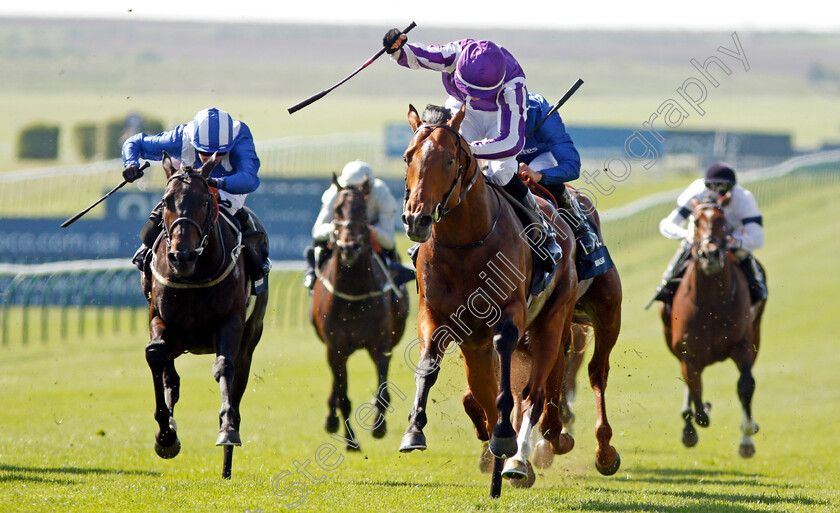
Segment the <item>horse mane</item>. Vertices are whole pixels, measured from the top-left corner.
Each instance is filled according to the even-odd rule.
[[[445,107],[432,104],[428,104],[425,108],[420,120],[425,124],[445,124],[451,119],[452,115],[451,111]]]

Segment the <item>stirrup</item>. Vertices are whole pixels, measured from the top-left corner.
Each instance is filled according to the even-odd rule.
[[[131,261],[142,273],[145,270],[147,257],[151,249],[144,244],[142,244],[135,253]]]

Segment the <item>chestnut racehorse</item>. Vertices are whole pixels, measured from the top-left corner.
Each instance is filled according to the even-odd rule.
[[[180,381],[173,360],[185,352],[216,355],[212,373],[220,386],[221,404],[217,445],[224,446],[223,478],[230,478],[233,448],[240,444],[240,402],[246,389],[253,352],[261,336],[268,295],[266,291],[251,299],[253,307],[248,315],[250,283],[241,257],[241,236],[232,221],[219,212],[217,193],[209,187],[206,180],[218,160],[215,155],[197,171],[187,167],[175,168],[169,155],[165,151],[162,162],[168,182],[163,197],[163,230],[155,243],[149,273],[143,273],[142,289],[149,302],[151,340],[146,347],[146,358],[152,373],[156,400],[155,419],[160,427],[155,439],[155,450],[163,459],[177,456],[181,445],[176,432],[174,407],[179,398]],[[255,218],[255,222],[261,230],[262,224]]]
[[[416,394],[400,449],[404,452],[427,449],[423,429],[427,422],[426,408],[430,390],[436,381],[443,355],[459,345],[465,362],[468,388],[464,406],[476,426],[478,439],[489,442],[490,452],[496,456],[491,496],[500,495],[502,458],[513,457],[520,449],[510,416],[515,402],[511,385],[511,362],[515,350],[528,352],[534,363],[521,396],[525,413],[521,429],[528,433],[546,410],[541,429],[557,451],[568,450],[572,438],[560,432],[559,409],[545,407],[549,397],[547,386],[561,383],[565,366],[563,347],[570,335],[578,285],[574,262],[573,235],[566,222],[560,222],[557,241],[565,254],[544,291],[528,302],[532,270],[532,250],[524,233],[533,226],[523,227],[511,204],[486,183],[468,144],[457,132],[464,117],[463,109],[445,124],[422,124],[415,108],[410,106],[407,118],[415,134],[405,153],[407,192],[403,218],[409,238],[422,243],[417,254],[419,363],[415,367]],[[615,463],[617,454],[611,446],[603,453],[606,466]],[[554,209],[541,201],[544,212],[550,219]]]
[[[335,208],[333,252],[322,270],[318,270],[310,307],[310,319],[318,336],[327,346],[327,357],[333,376],[325,428],[329,433],[337,433],[339,426],[338,409],[344,419],[347,450],[359,450],[359,444],[350,423],[351,403],[347,394],[347,359],[358,349],[366,349],[377,368],[378,390],[375,399],[378,415],[375,421],[363,427],[369,428],[375,438],[382,438],[386,433],[385,411],[391,409],[387,378],[392,350],[400,340],[404,332],[408,311],[408,298],[405,286],[395,287],[387,267],[373,249],[367,218],[367,200],[372,184],[367,179],[358,186],[341,187],[334,174],[332,184],[339,190]]]
[[[758,425],[754,422],[751,405],[755,384],[751,371],[759,350],[759,328],[765,300],[751,307],[749,288],[743,272],[734,260],[734,256],[727,246],[726,222],[723,209],[729,196],[724,196],[717,202],[694,202],[688,237],[692,241],[691,260],[673,299],[673,306],[662,303],[661,312],[667,346],[680,362],[685,383],[685,399],[682,414],[685,423],[682,440],[686,447],[693,447],[699,440],[691,418],[701,427],[708,427],[710,403],[703,403],[701,374],[704,368],[714,363],[730,358],[735,362],[740,374],[737,385],[738,396],[742,406],[743,420],[741,426],[742,436],[739,449],[740,456],[751,457],[755,452],[752,437],[758,430]]]

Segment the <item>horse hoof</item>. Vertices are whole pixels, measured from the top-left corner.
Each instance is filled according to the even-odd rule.
[[[499,437],[494,434],[491,438],[489,445],[489,450],[491,454],[497,458],[508,458],[514,456],[518,451],[517,441],[515,437]]]
[[[510,484],[516,488],[530,488],[535,484],[536,476],[532,465],[529,461],[524,464],[518,460],[508,459],[505,465],[505,469],[502,474],[502,477],[510,479]]]
[[[489,474],[493,471],[494,459],[493,455],[489,452],[488,443],[484,443],[483,446],[482,453],[479,459],[479,469],[481,473]]]
[[[215,445],[218,446],[240,446],[242,445],[240,436],[237,430],[224,430],[220,432]]]
[[[682,442],[685,447],[690,448],[696,446],[699,440],[696,430],[692,427],[687,426],[683,430]]]
[[[372,430],[372,436],[377,439],[383,438],[386,434],[387,430],[386,423],[383,416],[380,423]]]
[[[351,452],[360,452],[361,450],[360,444],[358,442],[354,444],[347,444],[346,447],[346,451]]]
[[[173,458],[179,454],[181,448],[181,444],[179,440],[176,435],[174,443],[168,446],[164,446],[159,443],[156,438],[154,445],[154,450],[158,456],[164,459],[169,459]]]
[[[420,431],[407,431],[402,438],[399,450],[400,452],[407,453],[416,450],[423,450],[427,449],[425,435]]]
[[[339,428],[339,420],[338,416],[332,415],[328,415],[324,422],[324,426],[325,430],[329,433],[337,433]]]
[[[614,474],[619,470],[621,462],[620,456],[617,451],[615,455],[615,460],[610,464],[606,466],[602,466],[596,461],[595,465],[597,470],[604,476],[610,476]]]
[[[696,424],[700,427],[707,428],[710,424],[710,420],[707,412],[703,411],[704,412],[695,412],[695,420]]]
[[[549,441],[542,439],[535,444],[532,455],[533,465],[541,469],[549,468],[553,461],[554,455]]]
[[[739,449],[739,455],[744,458],[751,458],[755,453],[755,448],[753,444],[740,444]]]
[[[569,433],[563,433],[556,438],[550,441],[551,447],[554,454],[561,455],[565,454],[571,451],[574,447],[575,443],[574,439]]]

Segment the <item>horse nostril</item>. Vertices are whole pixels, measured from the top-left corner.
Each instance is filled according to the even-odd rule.
[[[401,216],[401,218],[403,225],[408,225],[408,215],[404,213]]]
[[[432,216],[428,215],[420,215],[418,221],[418,225],[422,228],[426,228],[432,225],[432,221],[433,223]]]

